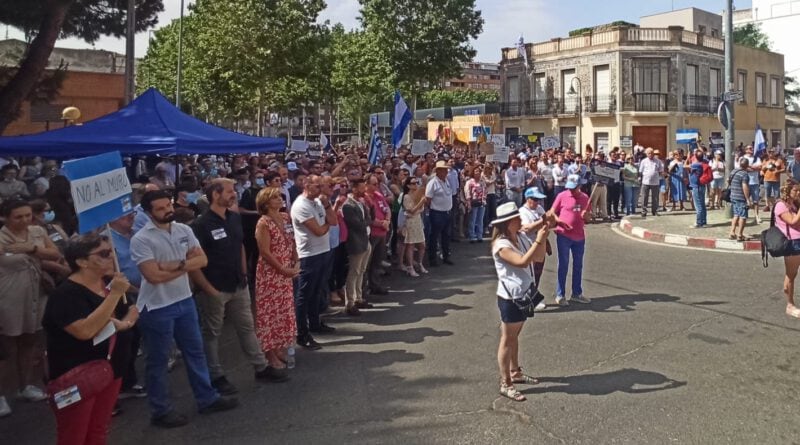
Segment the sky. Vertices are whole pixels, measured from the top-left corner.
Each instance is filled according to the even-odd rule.
[[[555,37],[565,37],[570,30],[613,22],[619,20],[638,23],[641,16],[690,7],[721,13],[727,2],[722,0],[513,0],[476,0],[476,7],[480,10],[485,21],[482,34],[472,44],[477,51],[476,62],[498,62],[501,57],[501,48],[514,46],[521,35],[527,43],[547,41]],[[319,20],[328,20],[332,23],[342,23],[347,29],[359,27],[358,17],[359,9],[358,0],[326,0],[328,5]],[[159,16],[159,27],[180,16],[180,0],[164,0],[165,10]],[[94,44],[94,48],[125,53],[125,39],[103,38]],[[149,32],[138,33],[136,40],[136,57],[143,57],[146,53]],[[77,39],[67,39],[58,41],[56,46],[74,48],[92,48],[92,45]],[[12,28],[0,28],[0,35],[12,38],[22,38],[22,34]],[[751,5],[750,1],[740,0],[734,2],[736,9],[748,9]],[[186,0],[188,5],[194,0]]]

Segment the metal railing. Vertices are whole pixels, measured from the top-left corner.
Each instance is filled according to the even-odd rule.
[[[716,114],[721,98],[713,96],[689,95],[685,94],[683,97],[683,111],[695,113]]]
[[[577,115],[579,111],[580,104],[579,97],[575,96],[567,96],[558,100],[557,107],[557,114],[570,115]]]
[[[616,111],[616,96],[612,95],[598,95],[594,96],[586,96],[584,99],[584,110],[591,113],[612,113]]]
[[[669,111],[667,102],[668,94],[664,93],[633,93],[634,99],[633,106],[634,104],[634,111],[641,111],[664,112]]]

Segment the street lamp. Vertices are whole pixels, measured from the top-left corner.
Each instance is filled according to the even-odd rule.
[[[583,154],[583,150],[581,138],[582,128],[582,102],[581,104],[582,96],[582,85],[581,80],[577,77],[573,77],[571,81],[570,88],[567,94],[570,96],[574,96],[577,95],[578,115],[577,140],[576,144],[580,153]],[[574,84],[577,80],[577,92],[574,85]]]

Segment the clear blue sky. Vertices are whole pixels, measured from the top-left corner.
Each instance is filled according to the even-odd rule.
[[[500,48],[514,45],[521,34],[527,42],[546,41],[554,37],[565,37],[570,30],[622,20],[638,23],[641,16],[682,8],[695,7],[720,14],[726,5],[726,0],[476,0],[477,7],[481,10],[485,20],[484,31],[474,44],[478,52],[477,61],[494,62],[500,60]],[[349,28],[358,26],[357,16],[359,8],[357,0],[326,0],[328,6],[320,18],[342,23]],[[179,0],[164,0],[165,10],[159,17],[159,27],[179,16]],[[125,47],[123,39],[103,38],[94,47],[123,53]],[[140,33],[137,37],[137,56],[141,57],[146,53],[147,33]],[[79,40],[71,39],[59,42],[58,46],[83,48],[92,46]],[[751,6],[751,1],[740,0],[734,2],[736,8],[745,9]],[[8,36],[20,38],[20,34],[11,29]],[[193,0],[186,1],[193,4]]]

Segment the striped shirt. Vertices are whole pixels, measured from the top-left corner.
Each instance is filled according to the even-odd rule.
[[[747,198],[744,193],[743,188],[743,181],[748,181],[749,175],[744,171],[739,169],[735,169],[731,174],[730,187],[730,193],[731,201],[746,202]]]

